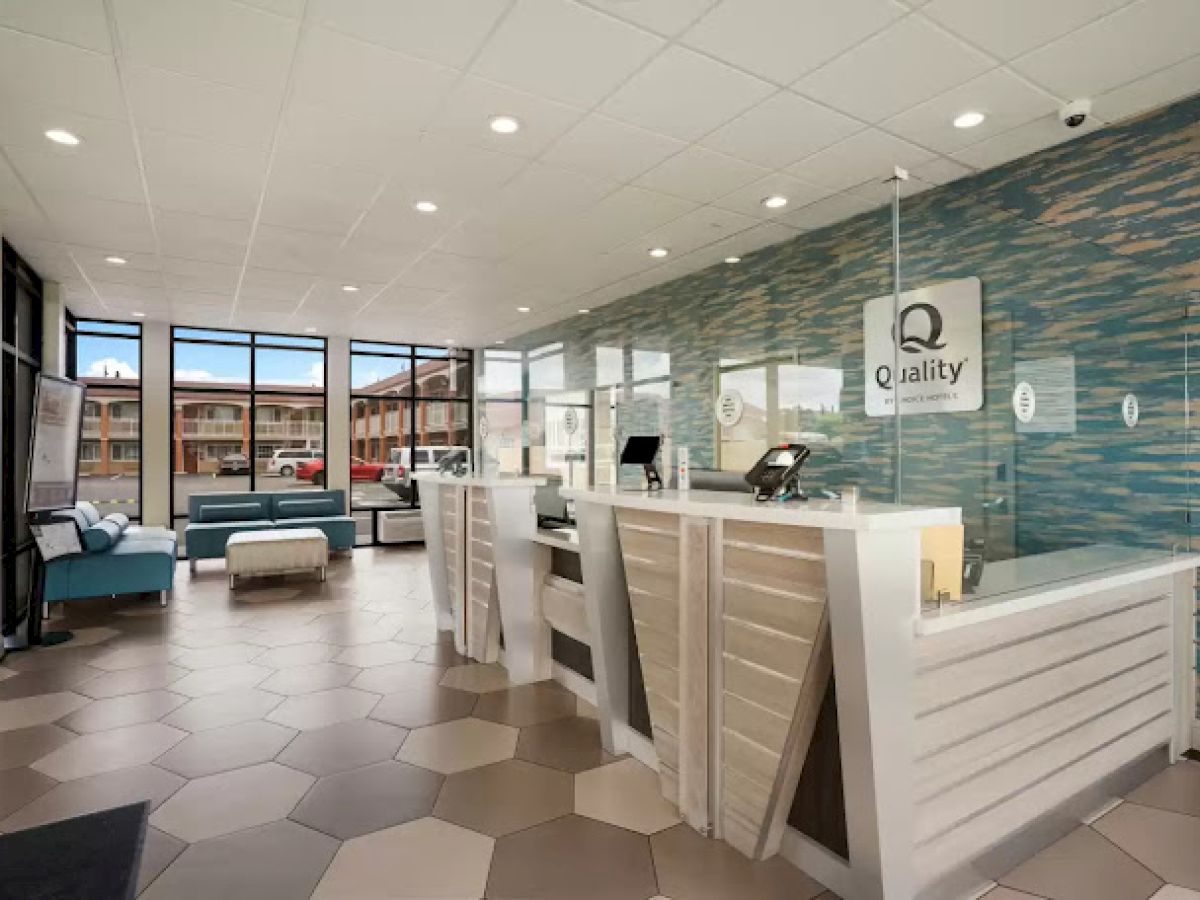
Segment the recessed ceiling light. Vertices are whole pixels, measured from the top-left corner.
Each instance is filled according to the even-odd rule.
[[[445,342],[447,345],[451,345],[455,344],[455,339],[451,338],[447,338],[446,337]]]
[[[50,129],[44,133],[46,138],[56,143],[67,146],[76,146],[81,143],[81,139],[74,134],[63,129]]]
[[[124,266],[128,261],[122,257],[113,255],[111,256],[107,256],[104,260],[107,264],[115,266]]]
[[[146,318],[146,313],[139,311],[132,312],[132,316],[136,318]]]
[[[742,257],[736,256],[729,256],[724,259],[725,264],[735,264],[740,263]]]
[[[588,314],[592,311],[591,310],[587,308],[580,308],[578,311],[579,314]]]
[[[517,311],[521,313],[526,313],[530,312],[531,307],[523,306],[517,307]]]
[[[340,287],[343,292],[352,293],[357,292],[360,290],[358,286],[353,284],[344,284]]]
[[[316,333],[317,329],[313,326],[308,326],[304,328],[304,332],[309,334]]]
[[[649,255],[655,258],[662,258],[667,256],[669,252],[667,248],[657,247],[649,250]]]
[[[778,209],[787,205],[789,201],[786,197],[779,195],[772,195],[762,200],[762,205],[769,209]]]
[[[496,133],[505,135],[512,134],[520,130],[521,124],[519,120],[514,117],[506,115],[493,116],[489,123],[491,130]]]
[[[503,341],[496,341],[497,344],[502,344],[505,342]]]
[[[438,210],[437,204],[431,201],[425,200],[415,202],[414,207],[417,211],[424,213],[432,213]]]
[[[962,129],[966,129],[975,127],[981,124],[986,118],[984,114],[976,111],[968,111],[957,116],[953,121],[954,127]]]

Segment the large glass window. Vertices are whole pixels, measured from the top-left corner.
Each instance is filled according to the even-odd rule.
[[[378,537],[378,511],[416,508],[420,496],[413,473],[434,468],[452,449],[472,447],[470,402],[471,366],[469,351],[354,341],[351,345],[350,453],[351,457],[351,510],[359,524],[358,543],[373,543]]]
[[[187,522],[189,497],[196,493],[215,492],[309,490],[324,486],[326,346],[322,338],[183,328],[173,329],[172,437],[173,517],[181,536]]]
[[[68,373],[86,385],[87,390],[80,448],[78,498],[93,503],[102,515],[120,511],[136,521],[141,518],[141,325],[134,323],[121,323],[81,319],[73,322],[69,348]]]

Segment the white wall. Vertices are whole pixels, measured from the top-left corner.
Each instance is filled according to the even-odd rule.
[[[171,368],[170,325],[162,322],[144,322],[142,332],[142,459],[141,466],[142,488],[142,518],[144,524],[171,527],[170,490],[173,467],[171,456],[171,409],[170,402]]]
[[[344,337],[329,337],[327,345],[327,416],[325,436],[325,451],[327,482],[329,488],[345,490],[348,508],[350,493],[349,459],[350,453],[350,418],[349,383],[350,375],[349,340]]]
[[[59,283],[46,281],[43,284],[43,345],[42,372],[48,375],[63,376],[66,372],[66,343],[65,339],[66,309]]]

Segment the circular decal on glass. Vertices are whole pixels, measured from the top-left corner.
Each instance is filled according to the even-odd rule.
[[[1140,413],[1138,400],[1135,394],[1129,393],[1125,395],[1122,404],[1122,414],[1124,422],[1128,428],[1132,428],[1136,426],[1139,420]]]
[[[718,423],[724,427],[731,427],[737,424],[743,416],[744,402],[739,390],[729,389],[721,393],[717,399],[715,407],[715,413]]]
[[[481,439],[486,439],[489,434],[489,429],[486,417],[480,416],[478,424],[478,428]]]
[[[564,418],[564,429],[567,435],[573,435],[578,431],[579,425],[579,416],[577,411],[573,408],[569,408],[565,411]]]
[[[1014,413],[1018,421],[1024,424],[1028,423],[1033,419],[1036,409],[1036,396],[1033,386],[1025,380],[1018,383],[1013,392],[1012,403]]]

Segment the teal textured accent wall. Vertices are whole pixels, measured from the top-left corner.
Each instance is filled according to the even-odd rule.
[[[902,201],[903,288],[907,289],[972,275],[983,283],[985,404],[978,412],[904,416],[901,494],[906,502],[961,505],[971,534],[986,538],[993,558],[1098,542],[1166,547],[1187,545],[1188,476],[1195,475],[1185,436],[1185,337],[1200,335],[1187,313],[1189,299],[1200,287],[1200,97]],[[695,466],[711,465],[718,437],[713,415],[717,361],[795,354],[799,363],[843,369],[841,452],[868,496],[891,498],[895,487],[894,423],[866,417],[863,410],[862,303],[891,291],[890,211],[884,208],[748,255],[739,266],[715,266],[508,342],[525,348],[564,341],[568,389],[593,386],[596,346],[660,350],[671,354],[670,428],[675,442],[690,446]],[[1073,433],[1029,434],[1017,432],[1011,407],[1015,362],[1066,355],[1075,357],[1077,428]],[[1140,400],[1141,420],[1132,430],[1121,421],[1120,400],[1130,391]]]

